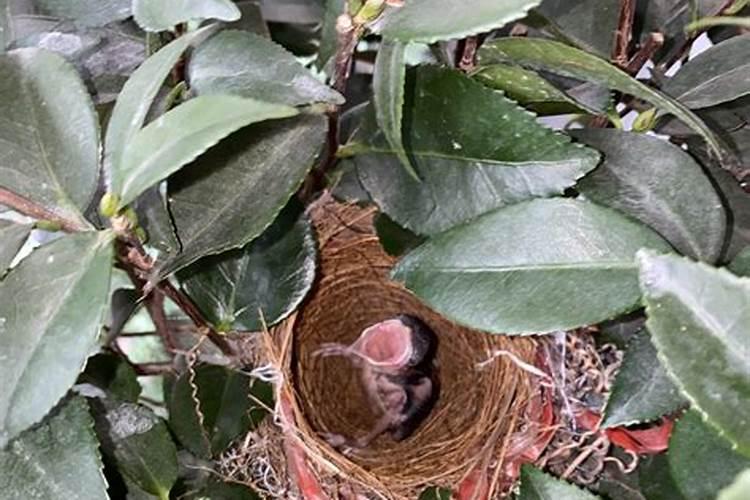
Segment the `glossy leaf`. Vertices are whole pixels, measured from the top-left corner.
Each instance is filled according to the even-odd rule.
[[[414,86],[414,99],[406,102],[404,142],[421,182],[408,175],[374,123],[371,114],[367,115],[352,141],[359,178],[372,198],[394,221],[418,234],[431,234],[445,230],[496,208],[533,198],[559,194],[596,165],[598,156],[596,152],[572,143],[568,137],[554,132],[537,123],[535,117],[504,97],[502,93],[489,89],[459,72],[435,67],[419,67],[406,84]]]
[[[567,199],[551,199],[525,202],[491,212],[466,225],[460,226],[432,238],[402,259],[394,269],[394,276],[438,312],[462,324],[493,333],[518,334],[551,332],[599,322],[636,308],[640,298],[634,254],[642,247],[668,251],[668,245],[653,231],[610,209],[590,203]]]
[[[661,89],[691,108],[703,108],[730,101],[750,93],[750,62],[747,57],[750,47],[750,35],[733,37],[708,49],[689,61],[678,71],[676,75],[667,81]]]
[[[230,96],[199,96],[190,100],[156,119],[134,135],[125,148],[120,166],[112,171],[111,191],[119,195],[122,205],[128,204],[149,187],[175,172],[231,133],[250,124],[271,119],[288,117],[297,114],[296,110],[288,106]]]
[[[620,0],[545,0],[535,11],[553,25],[552,34],[560,33],[577,46],[606,58],[610,57],[619,15],[620,7]]]
[[[107,127],[105,145],[105,154],[104,161],[105,171],[111,176],[114,169],[121,169],[122,158],[125,148],[142,127],[156,95],[164,81],[183,53],[192,43],[196,43],[212,32],[211,27],[207,27],[182,36],[173,41],[148,58],[132,75],[127,81],[119,95]]]
[[[306,216],[298,217],[298,213],[288,207],[261,236],[242,248],[203,259],[182,270],[178,275],[182,285],[211,323],[221,330],[261,331],[264,321],[269,327],[287,316],[300,304],[312,285],[315,276],[316,254],[316,244],[311,225]]]
[[[518,66],[502,64],[493,64],[484,67],[473,76],[485,85],[498,90],[502,90],[509,98],[538,113],[545,114],[577,113],[581,111],[581,106],[575,101],[535,72]]]
[[[374,220],[374,226],[382,247],[389,255],[398,256],[416,247],[425,241],[425,238],[419,236],[395,223],[386,215],[382,213],[378,213]]]
[[[377,122],[387,142],[405,169],[415,180],[419,179],[404,149],[402,134],[402,119],[403,113],[406,72],[405,59],[406,43],[384,40],[377,54],[373,78],[373,101]]]
[[[158,184],[144,191],[133,203],[132,207],[136,212],[139,224],[147,234],[147,244],[167,254],[173,254],[179,252],[179,245],[170,213],[166,201],[165,196],[162,192],[162,185]]]
[[[199,95],[228,94],[294,106],[319,102],[342,104],[345,100],[340,94],[320,81],[287,50],[266,38],[252,33],[233,30],[228,30],[217,34],[199,47],[191,58],[188,70],[192,89]]]
[[[521,467],[520,490],[517,496],[518,500],[547,500],[551,499],[560,500],[597,500],[599,497],[573,484],[564,481],[553,476],[549,475],[530,465],[526,464]]]
[[[190,0],[133,0],[133,17],[140,27],[147,31],[157,32],[168,30],[181,23],[198,20],[213,19],[225,21],[234,21],[240,18],[240,12],[236,5],[230,0],[202,0],[198,1]]]
[[[680,252],[693,258],[709,262],[715,262],[721,253],[725,239],[727,216],[723,208],[721,199],[699,164],[680,148],[656,137],[611,129],[585,129],[572,132],[574,137],[604,153],[604,160],[598,168],[579,182],[577,189],[593,201],[617,209],[655,229]]]
[[[657,353],[646,331],[641,331],[628,345],[621,367],[616,375],[604,413],[602,428],[634,424],[652,420],[674,411],[687,402],[674,384],[657,357]]]
[[[325,8],[322,25],[321,24],[320,42],[316,65],[319,69],[323,69],[332,59],[335,53],[337,41],[336,21],[340,15],[344,13],[346,4],[346,0],[325,0]]]
[[[0,219],[0,278],[2,277],[23,245],[32,229],[32,226],[28,224],[19,224],[9,221]]]
[[[104,478],[96,438],[86,402],[83,398],[75,397],[66,402],[38,426],[23,433],[8,445],[7,449],[0,451],[0,482],[3,498],[10,500],[45,499],[98,500],[107,498],[107,484]]]
[[[732,450],[731,443],[716,433],[717,432],[704,422],[697,411],[689,411],[676,423],[670,440],[668,457],[673,476],[682,495],[688,500],[713,500],[721,489],[731,484],[738,473],[750,465],[750,459]]]
[[[641,283],[648,317],[647,326],[666,368],[682,390],[709,420],[745,452],[750,452],[750,314],[750,279],[736,277],[724,269],[717,269],[676,256],[658,256],[642,251],[638,256]]]
[[[251,380],[246,374],[223,367],[211,365],[197,367],[193,383],[197,389],[196,397],[201,406],[197,409],[189,372],[178,377],[166,400],[170,418],[170,427],[182,444],[193,453],[204,458],[209,458],[222,452],[233,440],[249,430],[253,423],[250,417],[250,411],[257,405],[251,394]]]
[[[12,21],[8,4],[8,0],[0,0],[0,54],[3,53],[11,38],[11,25]]]
[[[117,470],[141,489],[162,499],[166,499],[178,475],[177,450],[164,421],[147,407],[129,402],[121,402],[111,399],[97,399],[91,403],[96,410],[97,431],[102,441],[103,450],[117,466]]]
[[[743,251],[738,254],[732,261],[728,267],[735,274],[739,276],[750,277],[750,247],[746,247]]]
[[[112,234],[108,232],[89,232],[69,235],[43,246],[21,261],[0,284],[0,339],[4,360],[0,365],[0,378],[5,387],[0,396],[0,445],[41,419],[60,399],[73,384],[88,357],[96,349],[96,341],[107,307],[112,255]]]
[[[77,26],[94,27],[104,26],[113,22],[125,19],[131,16],[131,0],[35,0],[34,3],[40,14],[54,17],[70,19],[74,21]]]
[[[241,247],[259,235],[274,219],[298,187],[313,164],[326,138],[326,118],[314,115],[303,115],[297,118],[276,123],[256,125],[227,139],[170,180],[170,205],[176,229],[182,245],[182,252],[162,263],[162,276],[188,265],[201,257]]]
[[[483,45],[478,52],[479,65],[513,62],[537,70],[544,70],[567,77],[585,81],[598,83],[642,99],[654,105],[664,112],[673,114],[706,140],[715,154],[720,156],[722,152],[721,143],[709,127],[684,105],[672,98],[641,83],[605,60],[577,49],[558,42],[536,38],[511,37],[498,39]]]
[[[119,400],[136,403],[141,392],[141,388],[134,369],[123,356],[106,352],[93,356],[87,361],[85,370],[78,378],[77,384],[89,384],[102,390],[106,394]]]
[[[58,55],[40,49],[19,49],[0,55],[0,139],[0,186],[40,205],[76,226],[84,228],[88,226],[82,214],[93,197],[98,175],[99,133],[96,115],[86,89],[74,68]]]
[[[451,0],[412,0],[405,2],[402,6],[393,8],[385,14],[380,31],[384,37],[404,41],[416,41],[430,43],[440,40],[463,38],[469,35],[490,31],[525,16],[528,10],[540,4],[542,0],[506,0],[502,2],[491,0],[474,0],[469,9],[464,3]]]

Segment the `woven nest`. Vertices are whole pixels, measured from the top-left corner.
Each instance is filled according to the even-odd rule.
[[[454,488],[474,470],[480,467],[495,469],[494,484],[502,483],[501,465],[512,435],[517,436],[523,420],[523,411],[531,396],[532,377],[519,367],[521,361],[531,364],[537,346],[533,340],[492,335],[458,326],[427,307],[401,285],[389,279],[389,273],[396,260],[384,252],[373,229],[374,209],[340,204],[328,199],[315,204],[310,213],[317,232],[320,250],[318,281],[302,309],[266,335],[265,361],[282,371],[277,397],[289,402],[287,410],[276,408],[285,440],[293,439],[295,446],[304,451],[305,461],[329,498],[336,498],[343,490],[378,498],[415,498],[427,484]],[[371,428],[378,416],[369,408],[358,373],[346,359],[313,356],[323,342],[352,343],[365,327],[400,313],[408,313],[423,319],[437,334],[439,343],[437,353],[440,383],[440,398],[428,417],[411,437],[397,443],[385,434],[359,453],[345,455],[334,450],[320,435],[335,432],[350,437],[362,436]],[[294,470],[294,452],[286,450],[286,467]],[[283,494],[289,499],[300,493],[289,490]],[[299,476],[290,483],[305,482]],[[285,479],[276,477],[274,483],[283,483]]]

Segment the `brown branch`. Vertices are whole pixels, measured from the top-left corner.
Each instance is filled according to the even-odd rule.
[[[643,66],[664,44],[664,34],[657,32],[651,32],[644,43],[632,58],[628,62],[625,68],[626,72],[632,75],[636,75]]]
[[[40,205],[32,201],[5,188],[0,187],[0,204],[8,207],[22,214],[41,220],[49,221],[59,225],[60,229],[67,232],[79,232],[91,229],[80,222],[67,219]]]
[[[175,353],[179,348],[170,328],[168,322],[164,308],[164,295],[161,290],[156,289],[149,294],[146,300],[146,308],[154,324],[155,328],[162,340],[167,351],[171,354]]]
[[[168,351],[174,352],[178,347],[171,333],[168,322],[164,313],[163,302],[165,296],[171,299],[190,319],[198,328],[207,331],[208,338],[228,357],[233,358],[237,356],[237,352],[231,344],[209,324],[203,315],[191,299],[166,280],[159,282],[154,289],[149,287],[147,278],[153,271],[153,261],[146,253],[141,243],[130,230],[118,234],[119,244],[118,259],[139,291],[144,295],[148,295],[147,308],[157,331],[162,338]]]
[[[197,307],[188,296],[183,293],[166,280],[164,280],[157,285],[157,289],[172,300],[191,320],[199,329],[206,330],[209,340],[213,343],[227,356],[232,357],[236,357],[237,353],[235,349],[224,336],[219,333],[210,325]]]
[[[162,375],[168,373],[173,372],[174,368],[171,362],[152,362],[148,363],[130,363],[136,374],[140,376],[157,375]]]
[[[629,47],[632,37],[632,30],[635,12],[636,0],[621,0],[620,6],[620,10],[617,28],[614,35],[614,40],[612,52],[612,62],[622,68],[626,67],[629,57]]]

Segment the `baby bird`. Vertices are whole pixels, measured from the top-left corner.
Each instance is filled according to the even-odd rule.
[[[347,345],[339,343],[325,343],[314,354],[322,356],[345,356],[358,368],[372,410],[380,414],[380,418],[367,434],[355,440],[351,440],[339,435],[328,435],[329,443],[335,447],[365,448],[382,433],[388,432],[394,440],[400,441],[409,437],[429,414],[439,395],[439,384],[435,363],[438,340],[434,332],[419,318],[404,314],[379,322],[365,329],[354,343]]]

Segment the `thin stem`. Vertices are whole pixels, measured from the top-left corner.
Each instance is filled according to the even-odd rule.
[[[5,188],[0,187],[0,204],[4,205],[22,214],[38,219],[51,222],[57,224],[64,232],[82,232],[91,228],[77,221],[73,221],[63,217],[32,201]]]
[[[704,30],[716,26],[735,26],[743,28],[750,29],[750,17],[717,16],[713,17],[705,17],[690,23],[685,27],[685,31],[691,33]]]
[[[627,65],[628,59],[629,47],[632,37],[632,29],[634,20],[636,0],[621,0],[618,24],[614,37],[614,42],[612,52],[612,59],[613,63],[623,68]]]

